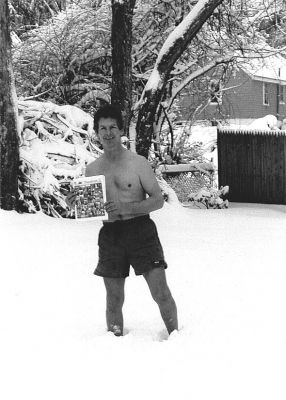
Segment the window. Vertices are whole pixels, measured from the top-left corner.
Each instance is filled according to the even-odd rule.
[[[263,105],[268,105],[268,106],[270,105],[269,96],[269,84],[265,83],[263,83]]]
[[[285,102],[284,90],[284,86],[280,85],[278,85],[278,94],[279,102],[280,104],[284,104]]]

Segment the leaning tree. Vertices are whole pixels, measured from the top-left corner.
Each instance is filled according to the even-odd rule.
[[[224,0],[199,0],[197,4],[193,7],[189,13],[183,20],[171,33],[165,42],[158,56],[153,70],[144,90],[141,100],[136,129],[137,133],[136,148],[138,153],[147,157],[151,144],[153,133],[153,125],[158,107],[163,98],[165,88],[175,63],[179,58],[200,30],[202,26],[215,10]]]
[[[7,210],[12,210],[17,207],[18,189],[19,148],[18,142],[17,121],[17,108],[16,93],[14,87],[11,59],[11,45],[9,29],[9,17],[8,0],[0,0],[0,162],[0,207]]]

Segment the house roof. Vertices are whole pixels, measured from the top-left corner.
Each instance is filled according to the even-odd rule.
[[[279,82],[282,85],[286,85],[286,59],[278,54],[263,58],[258,58],[250,59],[241,63],[240,66],[253,80],[257,80],[266,82],[277,83]]]

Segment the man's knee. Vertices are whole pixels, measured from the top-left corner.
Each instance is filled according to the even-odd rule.
[[[156,303],[159,304],[164,304],[169,302],[172,298],[172,296],[168,286],[159,286],[153,290],[152,296]]]

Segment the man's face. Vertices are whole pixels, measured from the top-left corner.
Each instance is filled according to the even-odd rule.
[[[98,134],[100,142],[105,150],[105,148],[107,149],[112,148],[116,146],[121,145],[121,139],[122,131],[118,128],[117,121],[114,119],[109,117],[107,118],[100,118],[98,124]]]

